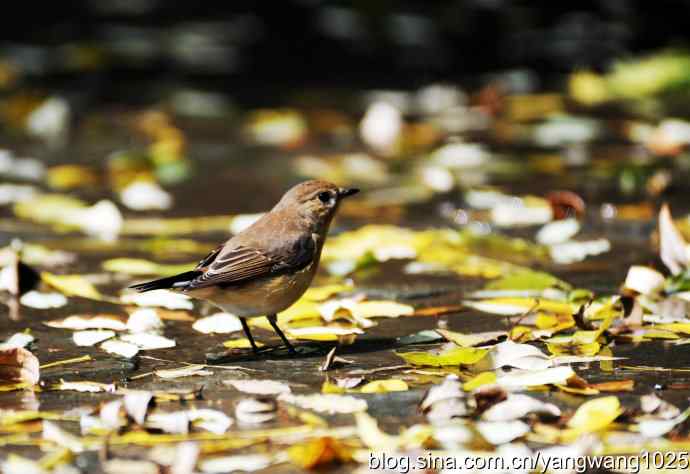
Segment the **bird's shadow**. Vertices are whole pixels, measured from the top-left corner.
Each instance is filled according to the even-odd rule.
[[[206,362],[210,364],[219,364],[266,360],[282,360],[299,359],[320,358],[326,356],[330,350],[337,346],[339,355],[349,355],[395,349],[405,347],[411,344],[401,343],[398,338],[375,337],[368,337],[355,340],[354,344],[342,345],[332,341],[324,342],[302,342],[294,346],[296,352],[291,354],[286,347],[281,345],[271,346],[265,346],[259,349],[258,353],[254,353],[251,349],[232,349],[206,353]]]

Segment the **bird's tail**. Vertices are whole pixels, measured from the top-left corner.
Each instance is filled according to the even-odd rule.
[[[180,274],[135,285],[129,287],[140,292],[144,292],[159,289],[183,288],[195,278],[199,276],[202,273],[198,271],[189,271]]]

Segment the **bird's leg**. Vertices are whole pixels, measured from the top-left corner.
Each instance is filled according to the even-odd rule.
[[[267,315],[267,318],[272,327],[282,340],[285,346],[287,347],[290,354],[295,354],[296,352],[293,346],[288,340],[277,324],[277,316],[274,314],[270,315]]]
[[[240,319],[244,332],[248,339],[252,347],[254,353],[257,354],[259,353],[259,350],[250,331],[248,324],[245,318],[243,317],[238,318]]]

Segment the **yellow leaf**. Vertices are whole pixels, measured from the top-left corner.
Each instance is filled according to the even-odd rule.
[[[321,392],[327,394],[341,394],[346,392],[347,390],[333,383],[328,380],[324,381],[321,388]]]
[[[438,367],[445,366],[470,365],[475,363],[482,359],[489,351],[485,349],[481,349],[462,347],[459,347],[446,350],[440,353],[424,352],[418,352],[396,353],[410,364],[420,366],[431,366]]]
[[[616,396],[608,396],[591,400],[584,403],[579,407],[567,423],[567,426],[573,430],[578,435],[602,430],[611,424],[622,412],[621,406],[619,400]]]
[[[601,347],[599,343],[595,342],[580,344],[576,343],[572,342],[560,343],[547,343],[547,348],[551,354],[556,356],[563,355],[592,356],[597,354]]]
[[[465,305],[480,311],[492,314],[511,316],[509,315],[520,315],[530,310],[556,314],[572,314],[575,309],[573,303],[527,297],[509,297],[504,298],[496,298],[473,301],[464,301]]]
[[[337,462],[346,462],[351,459],[351,455],[348,449],[339,441],[330,437],[321,437],[298,444],[296,444],[288,448],[288,456],[292,462],[303,469],[312,469],[319,466],[325,466]]]
[[[661,324],[653,326],[654,329],[665,330],[670,331],[676,333],[690,334],[690,323],[669,323],[667,324]]]
[[[466,334],[443,329],[434,330],[447,340],[452,342],[461,347],[472,347],[480,344],[499,339],[501,336],[505,335],[505,331],[500,331],[484,333]]]
[[[555,384],[555,386],[564,392],[576,395],[590,396],[591,395],[597,395],[600,393],[597,389],[590,387],[574,387],[566,385],[560,384]]]
[[[472,391],[481,386],[495,383],[497,379],[496,374],[493,372],[488,371],[480,373],[474,377],[463,384],[463,390],[468,391]]]
[[[370,382],[364,385],[360,390],[361,393],[382,393],[398,391],[406,391],[409,389],[408,385],[404,381],[397,379],[385,379],[383,380],[378,380]]]
[[[41,272],[41,277],[44,282],[67,296],[73,296],[102,301],[103,297],[93,284],[80,275],[58,275],[48,272]]]
[[[98,183],[98,177],[91,168],[78,165],[61,165],[50,168],[47,173],[47,183],[50,187],[61,190],[67,190],[82,187],[87,187],[92,186]]]
[[[124,273],[130,275],[146,275],[169,276],[184,272],[194,268],[196,262],[181,264],[161,264],[143,259],[127,258],[116,258],[104,261],[101,266],[106,271],[117,273]]]
[[[251,348],[251,344],[247,338],[241,338],[237,339],[234,339],[226,341],[223,344],[224,347],[231,349],[236,349]],[[263,347],[265,345],[259,341],[255,341],[258,348],[259,347]]]

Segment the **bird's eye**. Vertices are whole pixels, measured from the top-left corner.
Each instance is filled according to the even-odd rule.
[[[324,191],[326,192],[322,192],[317,195],[318,199],[324,204],[329,203],[332,198],[332,196],[330,192]]]

